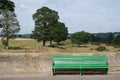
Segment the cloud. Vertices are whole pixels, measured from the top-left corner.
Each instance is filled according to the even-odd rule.
[[[60,21],[65,23],[68,28],[70,33],[72,33],[78,31],[84,30],[90,32],[115,31],[120,30],[120,22],[119,24],[120,18],[120,11],[119,9],[120,5],[120,0],[13,0],[15,3],[16,7],[16,11],[18,18],[22,27],[21,27],[23,32],[28,29],[29,29],[28,31],[33,29],[35,27],[31,27],[34,26],[34,22],[32,18],[32,14],[36,12],[35,11],[43,6],[46,6],[54,10],[58,11],[60,17]]]
[[[20,4],[20,6],[19,7],[23,9],[27,8],[28,7],[24,4]]]
[[[106,8],[102,8],[101,10],[100,8],[100,12],[106,12],[108,10]]]
[[[44,4],[47,5],[49,5],[61,7],[65,7],[70,6],[78,1],[79,0],[44,0]]]

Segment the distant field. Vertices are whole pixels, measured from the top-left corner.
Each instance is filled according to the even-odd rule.
[[[42,42],[38,43],[36,40],[30,39],[16,38],[18,39],[10,40],[10,48],[9,50],[5,50],[3,45],[2,44],[0,40],[0,53],[4,52],[7,53],[73,53],[88,52],[97,52],[96,49],[99,45],[93,45],[89,44],[85,45],[80,45],[82,46],[78,47],[77,46],[70,43],[70,41],[61,42],[63,43],[59,46],[57,47],[48,47],[49,43],[50,42],[47,42],[47,46],[45,47],[42,46]],[[115,48],[112,46],[107,46],[103,44],[101,44],[107,48],[107,50],[103,52],[119,52],[120,50],[120,48]]]

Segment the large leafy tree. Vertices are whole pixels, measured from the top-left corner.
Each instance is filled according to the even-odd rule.
[[[91,35],[87,32],[81,31],[83,32],[77,32],[73,34],[72,33],[71,40],[73,44],[77,44],[79,48],[80,45],[88,43],[91,39]]]
[[[64,23],[59,22],[55,24],[53,34],[54,32],[54,41],[58,43],[56,44],[59,44],[59,42],[66,40],[68,35],[68,30]]]
[[[0,0],[0,25],[2,29],[2,33],[4,34],[2,39],[3,43],[4,44],[6,49],[8,49],[9,45],[9,40],[12,36],[13,39],[13,36],[11,35],[13,35],[18,32],[19,32],[20,28],[19,24],[17,20],[16,15],[14,12],[14,10],[15,6],[13,2],[9,0]]]
[[[12,11],[13,13],[14,10],[14,6],[15,8],[14,2],[13,2],[9,0],[0,0],[0,13],[7,11]]]
[[[52,29],[53,31],[53,25],[58,22],[59,16],[58,17],[58,12],[55,11],[50,9],[47,7],[43,7],[39,9],[38,8],[35,14],[33,14],[33,19],[35,22],[35,27],[33,31],[33,36],[36,40],[37,38],[38,43],[39,41],[43,41],[43,46],[45,46],[46,41],[49,41],[47,40],[52,41],[53,39],[53,34]]]

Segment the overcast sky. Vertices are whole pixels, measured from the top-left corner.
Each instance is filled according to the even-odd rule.
[[[51,9],[58,11],[60,18],[59,22],[60,21],[65,23],[66,27],[68,27],[69,33],[75,33],[73,32],[83,31],[83,30],[91,33],[102,32],[120,32],[120,0],[13,0],[16,6],[15,10],[16,9],[17,18],[20,23],[21,27],[21,29],[20,33],[31,33],[31,32],[34,28],[34,22],[32,18],[32,16],[36,11],[38,9],[44,6],[46,6],[50,8]]]

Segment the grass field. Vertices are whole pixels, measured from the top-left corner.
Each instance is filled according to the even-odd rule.
[[[97,52],[96,49],[99,45],[92,45],[90,44],[82,45],[79,47],[78,47],[75,45],[71,44],[71,42],[69,41],[62,42],[62,44],[56,47],[48,47],[49,43],[50,42],[47,42],[47,46],[45,47],[42,46],[42,42],[38,43],[37,41],[30,39],[16,39],[14,40],[10,40],[9,46],[10,44],[10,48],[9,50],[5,50],[3,45],[2,44],[0,40],[0,53],[4,53],[2,52],[7,53],[73,53],[88,52]],[[101,45],[106,47],[107,50],[103,51],[106,52],[119,52],[120,50],[120,48],[115,48],[112,46],[106,46],[105,44],[101,44]]]

